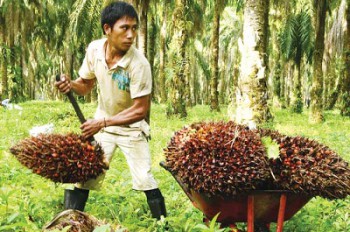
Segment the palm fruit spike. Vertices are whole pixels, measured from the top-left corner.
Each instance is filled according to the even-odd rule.
[[[54,182],[67,183],[85,182],[91,178],[95,178],[106,170],[108,166],[104,160],[104,153],[99,145],[94,146],[80,135],[71,133],[66,135],[54,134],[41,134],[36,137],[32,137],[22,140],[17,144],[10,148],[10,152],[14,155],[21,164],[30,169],[35,173],[41,176],[49,179]]]
[[[277,189],[285,189],[308,194],[314,196],[321,196],[330,199],[335,199],[344,198],[348,195],[350,195],[350,168],[347,162],[346,162],[328,147],[321,144],[314,140],[299,136],[293,137],[283,135],[275,131],[267,130],[260,130],[261,135],[269,136],[279,144],[279,158],[275,160],[270,160],[270,164],[277,179],[275,184]]]
[[[260,139],[254,132],[243,126],[231,122],[227,123],[221,122],[211,122],[209,123],[195,123],[176,132],[165,150],[167,166],[185,183],[191,188],[196,191],[205,193],[208,195],[215,195],[230,196],[253,189],[259,189],[263,188],[264,182],[271,177],[265,158],[265,151]]]

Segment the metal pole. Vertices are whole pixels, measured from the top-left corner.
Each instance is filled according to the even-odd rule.
[[[254,232],[254,195],[249,195],[248,197],[248,201],[247,218],[247,231],[250,232]]]
[[[280,203],[278,215],[277,228],[276,232],[282,232],[283,230],[283,226],[285,214],[286,204],[287,197],[285,193],[283,193],[280,197]]]

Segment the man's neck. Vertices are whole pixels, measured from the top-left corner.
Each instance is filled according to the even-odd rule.
[[[107,64],[108,68],[110,68],[114,66],[114,65],[118,63],[118,61],[122,59],[122,58],[126,53],[125,51],[121,51],[116,49],[111,46],[110,47],[107,41],[105,49],[105,60]]]

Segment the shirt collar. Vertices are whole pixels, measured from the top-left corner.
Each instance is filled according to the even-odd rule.
[[[116,65],[125,69],[130,63],[132,59],[134,52],[134,46],[133,44],[124,56],[123,56],[121,60],[120,59]]]
[[[120,67],[124,69],[129,65],[133,57],[135,48],[134,45],[132,45],[125,55],[122,57],[123,58],[116,63],[111,69],[116,69],[114,68]],[[98,59],[102,60],[105,64],[107,66],[106,62],[105,61],[105,47],[107,42],[107,38],[104,38],[102,41],[101,46],[99,50],[98,57]]]

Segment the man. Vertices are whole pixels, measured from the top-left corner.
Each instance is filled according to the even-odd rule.
[[[151,162],[149,146],[147,139],[149,135],[149,126],[144,119],[150,107],[150,98],[152,83],[150,64],[141,52],[136,49],[133,45],[137,32],[139,22],[137,13],[131,4],[123,2],[114,2],[107,6],[101,13],[101,25],[106,38],[94,41],[89,44],[83,63],[79,71],[79,78],[73,81],[67,75],[61,74],[61,81],[56,82],[55,86],[64,94],[71,90],[80,95],[85,95],[93,89],[95,82],[98,82],[99,90],[98,105],[94,119],[88,120],[81,125],[82,135],[87,138],[95,135],[96,142],[100,143],[105,153],[106,159],[110,162],[116,148],[119,147],[125,156],[132,176],[133,189],[145,192],[153,218],[160,219],[161,215],[166,216],[166,211],[163,197],[151,172]],[[89,190],[99,189],[104,178],[104,174],[85,183],[76,184],[74,190],[65,190],[65,208],[76,209],[83,211],[89,194]]]

